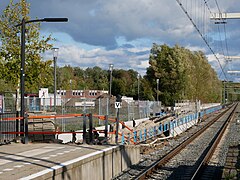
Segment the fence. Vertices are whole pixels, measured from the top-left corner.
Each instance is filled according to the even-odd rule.
[[[91,138],[90,141],[92,141],[92,133],[96,123],[105,125],[104,133],[106,138],[106,134],[109,130],[109,121],[116,125],[116,117],[112,118],[108,116],[98,115],[94,115],[91,113],[82,113],[58,115],[52,113],[46,114],[33,114],[28,113],[28,117],[26,117],[25,121],[28,125],[29,132],[19,132],[19,122],[23,118],[17,118],[15,113],[2,113],[0,116],[0,142],[5,143],[11,141],[15,138],[17,134],[27,135],[35,135],[39,134],[43,136],[48,134],[53,135],[65,133],[73,135],[77,133],[81,133],[86,134],[86,129],[89,129],[90,134]],[[175,119],[163,122],[158,125],[151,127],[147,129],[145,128],[138,131],[134,131],[134,130],[125,125],[124,121],[120,118],[120,122],[128,131],[127,135],[120,131],[118,134],[121,138],[122,143],[131,143],[135,144],[146,140],[154,137],[163,133],[167,133],[167,137],[171,130],[185,124],[197,119],[198,118],[221,109],[221,106],[217,106],[202,110],[199,114],[195,113],[189,114],[184,117],[178,117]],[[113,131],[110,134],[116,135],[116,131]],[[39,123],[42,127],[34,126]],[[86,122],[87,117],[89,119],[89,123]],[[76,132],[74,131],[82,129],[84,130]],[[70,129],[74,127],[78,129]],[[57,126],[61,127],[58,130]],[[48,126],[43,126],[46,124]],[[102,122],[104,123],[97,123]],[[84,110],[87,111],[87,109]]]
[[[82,113],[90,113],[102,115],[109,115],[109,117],[116,117],[115,98],[110,100],[107,98],[90,99],[72,98],[57,98],[56,101],[56,114]],[[123,100],[122,105],[120,111],[120,117],[125,120],[139,119],[148,117],[152,114],[154,114],[161,111],[161,102],[151,101],[127,101],[129,102]],[[54,111],[54,106],[52,98],[47,98],[41,99],[34,97],[26,97],[27,111]]]
[[[5,134],[4,132],[16,132],[17,124],[19,122],[14,119],[16,117],[16,113],[1,113],[0,116],[0,144],[5,143],[7,143],[13,140],[14,138],[15,140],[16,134],[7,134],[7,133]]]
[[[104,138],[101,139],[105,142],[109,141],[108,134],[116,134],[116,131],[111,130],[111,132],[108,131],[112,128],[109,128],[109,121],[116,124],[116,119],[108,118],[108,116],[104,116],[89,114],[78,114],[56,115],[34,115],[32,114],[25,117],[24,120],[25,127],[24,131],[19,132],[18,128],[16,126],[19,122],[23,120],[23,118],[15,117],[14,114],[9,114],[5,113],[7,114],[2,114],[0,124],[0,143],[6,143],[12,141],[20,134],[23,139],[22,140],[27,144],[29,140],[32,141],[54,141],[56,135],[63,134],[72,134],[72,142],[76,142],[76,134],[82,134],[83,143],[94,143],[94,133],[96,132],[105,133]],[[76,131],[71,130],[67,132],[63,132],[61,129],[57,128],[53,121],[62,118],[74,118],[78,119],[78,123],[81,122],[83,127],[81,131],[74,132]],[[93,125],[93,118],[98,118],[99,120],[104,121],[105,126],[103,130],[96,130]],[[132,132],[132,129],[128,127],[121,121],[118,121],[131,132]]]
[[[56,112],[54,106],[54,100],[55,99],[51,98],[26,97],[25,98],[25,110],[28,112],[54,112],[59,115],[71,114],[78,113],[89,113],[101,115],[108,115],[109,118],[116,118],[117,113],[117,109],[115,109],[115,99],[110,100],[107,98],[92,99],[70,98],[56,98]],[[121,107],[119,111],[119,116],[122,121],[128,121],[136,119],[147,118],[161,111],[161,102],[151,101],[123,101]],[[55,122],[63,131],[74,130],[78,130],[78,128],[82,128],[82,125],[77,118],[72,118],[70,119],[62,118],[55,121]],[[16,102],[17,102],[15,98],[5,97],[4,100],[4,104],[3,111],[12,113],[16,112],[16,106]],[[103,122],[99,120],[94,120],[94,126],[99,126],[103,125]]]
[[[108,115],[108,119],[109,118],[115,119],[117,115],[117,109],[115,109],[115,99],[102,98],[96,99],[67,98],[56,98],[56,112],[54,112],[54,100],[55,99],[51,98],[25,97],[25,108],[29,115],[32,111],[33,112],[39,115],[42,115],[35,112],[43,112],[54,115],[57,114],[57,115],[78,114],[97,114],[101,116]],[[119,117],[121,121],[128,121],[145,118],[159,114],[161,111],[161,102],[151,101],[123,101],[121,107],[119,110]],[[83,129],[83,117],[78,118],[76,117],[67,118],[63,116],[61,118],[57,118],[53,119],[53,122],[61,131],[66,132],[79,130]],[[12,112],[16,111],[15,104],[17,101],[13,98],[5,98],[4,103],[4,111]],[[96,127],[104,125],[104,122],[97,118],[93,118],[93,126]]]

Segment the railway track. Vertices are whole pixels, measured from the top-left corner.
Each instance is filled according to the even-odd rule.
[[[233,105],[229,110],[226,110],[214,118],[205,123],[202,127],[198,129],[193,132],[188,132],[189,134],[187,138],[183,139],[174,147],[170,147],[171,150],[165,150],[164,148],[158,151],[146,156],[141,163],[128,172],[117,177],[114,179],[214,179],[218,178],[217,176],[218,174],[220,179],[221,169],[218,162],[212,163],[209,166],[208,163],[210,161],[214,151],[219,143],[228,125],[234,114],[237,105]]]

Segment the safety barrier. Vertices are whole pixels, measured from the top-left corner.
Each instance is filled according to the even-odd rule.
[[[1,113],[0,116],[0,132],[8,131],[6,132],[12,132],[10,131],[16,132],[16,130],[18,123],[18,119],[16,122],[16,114],[14,113]],[[16,138],[16,134],[3,134],[1,133],[0,136],[0,144],[5,143],[7,143],[14,140]],[[10,120],[5,120],[5,119],[9,119]]]
[[[109,121],[116,125],[116,119],[110,118],[107,116],[88,114],[77,114],[55,115],[49,115],[33,116],[25,117],[24,120],[29,126],[29,120],[34,119],[50,119],[71,118],[73,117],[82,120],[83,126],[83,130],[78,132],[72,131],[65,132],[59,130],[55,127],[53,131],[28,131],[28,127],[25,126],[25,131],[20,132],[17,130],[19,122],[23,120],[23,118],[18,117],[14,114],[10,114],[4,113],[6,114],[0,114],[0,142],[11,141],[20,135],[25,137],[25,141],[28,141],[29,135],[40,135],[38,134],[47,135],[71,134],[74,141],[74,136],[79,133],[83,134],[83,143],[94,143],[94,132],[104,133],[104,141],[107,142],[109,137],[107,136],[110,134],[116,135],[117,132],[111,129],[111,127],[109,131]],[[168,121],[161,123],[157,126],[152,127],[143,129],[139,131],[134,131],[130,127],[126,126],[123,121],[119,121],[120,124],[128,130],[128,133],[122,131],[117,134],[121,136],[120,141],[123,144],[127,143],[132,144],[136,144],[147,140],[163,134],[166,136],[170,136],[173,129],[175,129],[183,125],[187,127],[188,123],[203,117],[209,114],[219,110],[223,107],[221,106],[209,108],[204,110],[199,113],[194,113]],[[105,126],[104,130],[96,130],[93,125],[93,117],[103,121]],[[87,124],[89,129],[87,133],[87,131]]]
[[[189,128],[194,124],[197,123],[198,118],[203,118],[204,116],[215,112],[223,108],[221,107],[223,106],[217,106],[211,108],[205,109],[198,114],[199,113],[194,113],[181,117],[171,120],[161,123],[159,125],[143,129],[138,131],[134,131],[131,133],[124,134],[124,132],[121,133],[122,138],[121,139],[121,144],[127,144],[125,143],[132,144],[137,144],[143,142],[144,142],[149,139],[152,139],[160,135],[164,134],[164,135],[169,137],[174,136],[174,133],[177,127],[184,126],[185,130]]]
[[[108,134],[116,134],[116,131],[109,132],[108,128],[109,124],[109,121],[115,123],[117,119],[108,118],[108,116],[92,115],[91,113],[89,114],[77,114],[55,115],[45,115],[27,116],[23,119],[24,118],[14,116],[10,117],[5,115],[5,116],[1,118],[0,125],[0,140],[6,140],[11,141],[17,137],[15,136],[24,136],[24,140],[27,144],[30,136],[32,140],[34,138],[31,136],[38,135],[51,135],[68,134],[72,134],[73,139],[74,141],[74,136],[76,136],[76,134],[83,134],[83,143],[93,143],[94,139],[94,132],[104,133],[104,137],[105,137],[104,141],[107,142],[108,140]],[[47,119],[51,120],[52,119],[54,120],[64,118],[74,118],[79,118],[79,120],[82,120],[83,128],[83,130],[78,132],[72,131],[64,132],[66,131],[61,131],[56,127],[51,131],[45,129],[39,130],[39,129],[35,131],[33,129],[29,131],[29,128],[32,124],[37,123],[42,123],[40,122],[35,122],[32,120],[37,119]],[[105,129],[103,130],[96,130],[93,125],[93,118],[97,118],[104,121],[105,123]],[[25,125],[25,127],[24,131],[18,131],[19,128],[15,127],[17,123],[18,125],[20,120],[24,120],[24,124],[28,124],[28,126]],[[132,129],[125,125],[123,121],[119,121],[122,125],[123,126],[131,132],[133,131]],[[88,133],[87,130],[87,126],[88,128]]]

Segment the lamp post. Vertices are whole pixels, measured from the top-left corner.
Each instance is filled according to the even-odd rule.
[[[111,94],[112,82],[112,74],[113,68],[113,64],[109,64],[110,76],[110,84],[109,95],[111,98]]]
[[[109,99],[108,97],[109,100],[107,109],[108,111],[107,110],[107,115],[111,114],[109,113],[110,109],[109,110],[111,96],[112,84],[112,78],[113,64],[109,64],[110,78],[109,91]]]
[[[137,76],[138,84],[138,114],[140,119],[141,119],[140,106],[139,100],[139,96],[140,88],[139,89],[140,83],[140,75],[138,72]]]
[[[158,97],[159,85],[159,79],[156,80],[157,84],[157,103],[159,101]]]
[[[139,100],[139,95],[140,89],[139,88],[140,84],[140,80],[139,82],[140,78],[140,74],[138,72],[137,76],[138,84],[138,102]]]
[[[25,120],[25,108],[24,103],[25,85],[25,34],[26,32],[25,25],[29,23],[38,22],[67,22],[68,20],[68,18],[48,18],[38,19],[26,21],[25,18],[23,18],[21,23],[15,26],[17,27],[21,26],[21,56],[20,81],[21,99],[21,108],[20,115],[23,119],[21,122],[20,127],[20,131],[23,132],[24,132],[24,128],[25,130],[25,142],[27,145],[28,141],[28,122],[27,117]],[[25,128],[23,127],[25,126]]]
[[[56,66],[58,54],[59,48],[52,48],[53,54],[54,69],[54,112],[56,112],[56,93],[57,89],[56,91],[57,86],[56,79]]]

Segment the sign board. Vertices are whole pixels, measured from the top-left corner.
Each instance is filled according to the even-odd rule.
[[[86,106],[87,107],[94,107],[95,106],[95,102],[85,101],[87,102],[75,102],[75,106],[78,107],[82,107]]]
[[[115,102],[115,107],[116,109],[121,108],[121,102]]]
[[[48,98],[48,88],[41,88],[39,91],[39,98]]]

